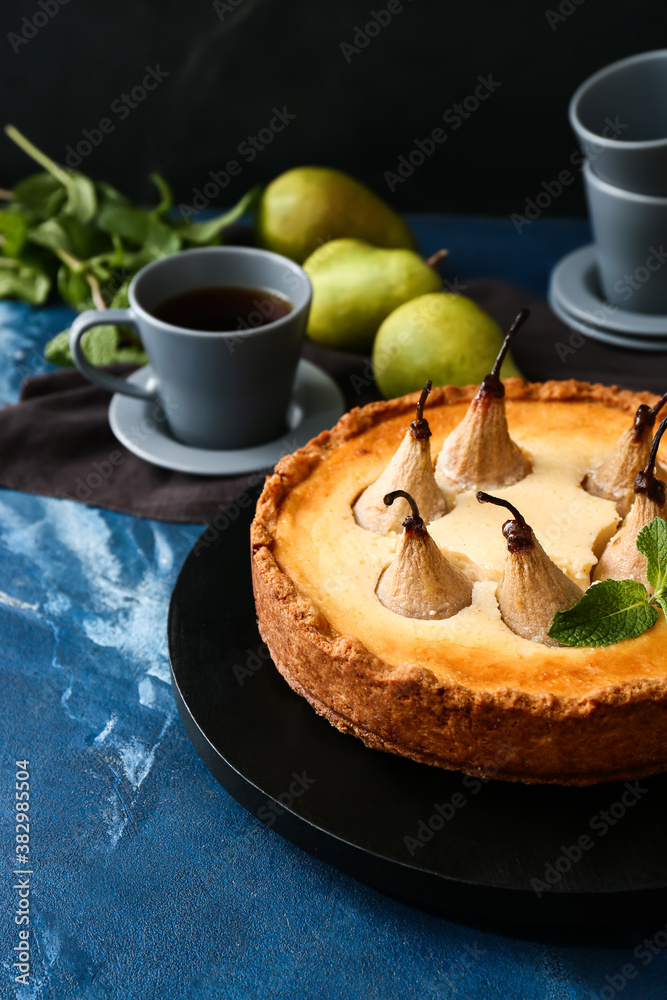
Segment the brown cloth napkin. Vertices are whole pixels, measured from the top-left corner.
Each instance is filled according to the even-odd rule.
[[[212,522],[235,497],[263,480],[266,470],[250,475],[226,477],[199,477],[158,468],[133,455],[115,440],[108,423],[109,394],[90,385],[74,370],[25,379],[19,404],[0,409],[0,486],[40,495],[70,498],[94,506],[154,519],[186,523]],[[561,323],[544,302],[508,284],[493,280],[477,280],[466,285],[465,292],[507,328],[521,307],[530,306],[532,314],[512,351],[523,374],[531,380],[572,378],[664,393],[667,386],[667,354],[629,351],[606,346],[575,333]],[[325,350],[308,343],[303,355],[334,376],[351,407],[379,398],[368,358]],[[116,373],[130,373],[131,367],[115,366]]]

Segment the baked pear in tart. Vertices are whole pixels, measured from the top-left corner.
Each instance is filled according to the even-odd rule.
[[[337,425],[281,461],[266,481],[252,525],[252,573],[259,628],[277,667],[290,686],[341,731],[359,737],[367,746],[440,767],[515,781],[576,785],[641,778],[667,769],[667,625],[664,614],[643,635],[601,647],[565,647],[548,639],[551,612],[573,606],[590,584],[599,560],[622,524],[637,472],[646,463],[653,433],[605,493],[594,478],[633,423],[639,407],[656,407],[656,396],[570,380],[533,383],[506,379],[501,396],[494,389],[492,429],[499,426],[511,467],[506,478],[496,456],[489,462],[495,485],[472,476],[444,474],[454,466],[444,458],[467,448],[461,429],[481,394],[478,386],[433,388],[427,402],[418,393],[352,410]],[[439,506],[429,478],[427,517],[419,510],[418,486],[393,481],[382,501],[390,512],[400,504],[401,520],[382,532],[357,517],[360,498],[381,479],[402,447],[419,400],[431,434],[426,439],[443,501]],[[476,461],[495,440],[488,433],[471,444]],[[423,464],[425,448],[413,449]]]

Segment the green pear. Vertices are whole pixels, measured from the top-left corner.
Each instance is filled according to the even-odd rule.
[[[312,340],[331,348],[362,353],[370,351],[377,331],[383,321],[394,309],[413,298],[442,288],[437,271],[412,250],[378,248],[358,239],[343,238],[330,241],[316,250],[302,265],[312,281],[313,296],[307,332]]]
[[[492,368],[504,338],[503,332],[498,324],[469,298],[453,293],[434,293],[423,295],[401,305],[386,318],[378,330],[373,349],[373,366],[376,381],[385,399],[417,391],[430,377],[435,385],[463,385],[479,383]],[[509,354],[503,363],[500,374],[504,377],[520,374]]]
[[[381,247],[415,248],[414,237],[405,222],[376,195],[359,182],[340,171],[321,167],[298,167],[285,172],[269,184],[262,194],[257,213],[256,228],[259,245],[301,263],[318,247],[330,240],[341,237],[356,237]]]

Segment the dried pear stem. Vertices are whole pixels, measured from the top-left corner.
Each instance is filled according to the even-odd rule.
[[[503,498],[496,497],[479,490],[476,494],[477,500],[482,503],[489,503],[506,508],[513,515],[513,519],[509,519],[502,525],[502,532],[507,541],[509,551],[513,553],[523,549],[532,548],[534,544],[532,530],[516,507]]]
[[[637,410],[634,423],[634,437],[635,443],[640,443],[646,430],[653,427],[660,411],[667,402],[667,392],[651,407],[646,404],[641,404]]]
[[[509,329],[506,335],[492,370],[483,380],[479,390],[478,395],[487,394],[491,394],[499,398],[503,398],[505,394],[505,389],[499,375],[500,369],[508,351],[510,342],[514,335],[530,316],[530,309],[524,308],[518,314]]]
[[[667,495],[665,483],[657,478],[655,471],[658,450],[662,436],[667,428],[667,416],[661,423],[654,437],[646,467],[636,477],[634,487],[635,494],[643,494],[659,506],[664,506]]]
[[[397,490],[384,495],[383,502],[390,507],[397,498],[403,498],[409,503],[411,510],[411,514],[402,523],[407,532],[411,532],[426,533],[426,529],[422,518],[421,518],[417,504],[413,497],[405,491],[401,490]]]
[[[431,268],[435,269],[439,262],[443,259],[448,256],[449,251],[446,249],[441,249],[437,251],[425,261],[426,265]]]
[[[654,406],[650,408],[650,412],[654,420],[656,419],[660,411],[667,402],[667,392],[662,395],[654,405]]]
[[[425,439],[430,438],[431,434],[430,427],[427,420],[423,416],[425,404],[432,387],[432,381],[428,380],[422,392],[417,405],[416,417],[410,426],[410,432],[413,438],[418,439]]]

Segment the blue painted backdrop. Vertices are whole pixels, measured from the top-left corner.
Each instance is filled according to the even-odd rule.
[[[213,779],[195,753],[176,714],[169,684],[166,625],[169,598],[178,570],[201,528],[145,521],[61,501],[0,491],[0,839],[5,864],[0,886],[0,996],[20,1000],[130,1000],[296,998],[462,1000],[588,1000],[592,997],[666,998],[667,951],[661,950],[644,966],[631,955],[642,936],[621,947],[593,947],[529,942],[460,926],[389,899],[300,852],[240,807]],[[509,222],[429,218],[417,224],[424,252],[457,242],[459,276],[502,275],[542,293],[549,268],[562,253],[586,240],[584,223],[542,222],[518,239]],[[22,377],[43,371],[42,346],[70,318],[67,309],[34,310],[0,303],[0,402],[15,401]],[[30,985],[15,984],[12,949],[18,942],[13,851],[14,760],[30,759],[31,809]],[[637,978],[622,983],[620,970],[630,961],[638,968]]]

